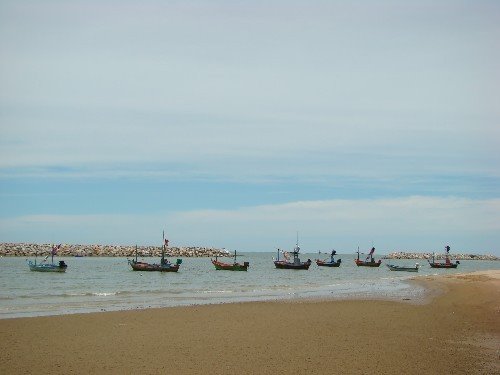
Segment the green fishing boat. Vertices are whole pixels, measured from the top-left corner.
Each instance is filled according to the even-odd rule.
[[[237,253],[235,249],[234,254],[234,262],[232,263],[227,263],[219,261],[217,257],[217,255],[215,259],[211,259],[212,264],[214,265],[216,270],[220,270],[239,271],[247,271],[247,270],[249,266],[249,262],[245,262],[242,264],[237,262],[236,260],[237,256],[242,256],[238,254]]]

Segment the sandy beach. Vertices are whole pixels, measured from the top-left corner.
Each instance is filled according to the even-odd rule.
[[[500,374],[500,270],[467,274],[459,274],[419,279],[430,292],[426,302],[366,300],[273,302],[255,302],[57,316],[0,320],[0,374],[7,374],[202,374],[282,374]]]

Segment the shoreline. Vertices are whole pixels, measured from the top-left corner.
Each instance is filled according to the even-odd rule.
[[[404,301],[418,304],[423,302],[425,298],[425,288],[412,282],[413,275],[404,275],[406,278],[377,280],[377,289],[369,287],[368,291],[362,281],[354,288],[352,282],[342,286],[343,290],[335,290],[340,284],[334,286],[310,287],[300,290],[295,288],[262,294],[257,293],[248,295],[244,293],[237,296],[232,291],[228,293],[214,294],[203,299],[198,296],[192,297],[191,301],[186,297],[182,302],[178,299],[170,301],[168,296],[163,298],[157,294],[153,301],[150,294],[144,295],[142,302],[137,296],[134,303],[129,302],[108,305],[105,299],[101,306],[91,303],[99,298],[93,300],[90,304],[80,301],[69,301],[68,307],[64,309],[64,303],[58,302],[59,308],[45,311],[39,310],[32,311],[20,310],[16,312],[11,311],[0,315],[0,320],[7,319],[45,317],[123,311],[140,311],[154,309],[215,305],[223,305],[235,303],[270,302],[296,302],[301,303],[323,301],[366,300],[396,301]],[[102,293],[95,293],[96,297]]]
[[[267,374],[281,373],[344,374],[379,373],[390,374],[414,374],[431,373],[486,374],[500,371],[498,349],[500,345],[500,270],[437,276],[430,276],[413,281],[426,287],[427,300],[419,305],[413,301],[359,300],[293,300],[231,303],[51,316],[0,320],[0,372],[6,374],[29,373],[35,363],[37,372],[61,374],[112,373],[173,373],[190,374],[213,373],[231,374],[236,372]]]
[[[437,274],[452,274],[488,270],[500,270],[496,262],[462,262],[459,270],[438,270],[422,266],[418,273],[389,271],[387,267],[364,269],[355,267],[353,258],[344,259],[344,266],[334,269],[327,269],[323,267],[314,267],[308,272],[298,273],[276,270],[271,262],[269,253],[258,253],[252,260],[252,268],[247,272],[237,274],[215,271],[211,262],[202,258],[185,260],[180,273],[162,274],[133,272],[124,258],[76,259],[68,263],[70,267],[66,273],[53,275],[28,272],[25,260],[15,258],[3,259],[1,263],[4,270],[1,279],[5,286],[0,296],[0,319],[86,313],[123,310],[128,311],[177,306],[186,306],[254,301],[270,301],[296,299],[385,299],[389,296],[393,300],[421,299],[425,291],[420,286],[413,287],[406,280],[412,278],[422,278]],[[87,279],[96,279],[90,284]]]

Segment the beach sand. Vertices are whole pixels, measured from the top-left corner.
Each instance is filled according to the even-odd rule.
[[[0,374],[302,374],[500,374],[500,271],[486,272],[419,279],[430,291],[430,297],[426,302],[367,300],[272,302],[259,302],[185,307],[0,320]]]

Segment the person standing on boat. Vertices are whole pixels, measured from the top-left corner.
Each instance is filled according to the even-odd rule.
[[[373,255],[373,254],[375,250],[375,249],[373,246],[372,248],[366,259],[367,262],[369,258],[370,260],[370,262],[374,262]]]
[[[449,258],[450,246],[446,245],[448,246],[445,246],[446,253],[445,262],[447,264],[451,264],[451,262]]]
[[[168,259],[164,257],[164,255],[169,243],[169,241],[168,239],[164,239],[164,245],[162,255],[161,265],[165,265],[170,263],[169,262]]]
[[[332,250],[331,255],[331,262],[334,263],[335,263],[334,257],[336,253],[336,251],[334,250]]]
[[[58,246],[54,245],[52,247],[51,255],[53,255],[53,256],[57,254],[58,250],[61,248],[61,244],[57,245]]]

